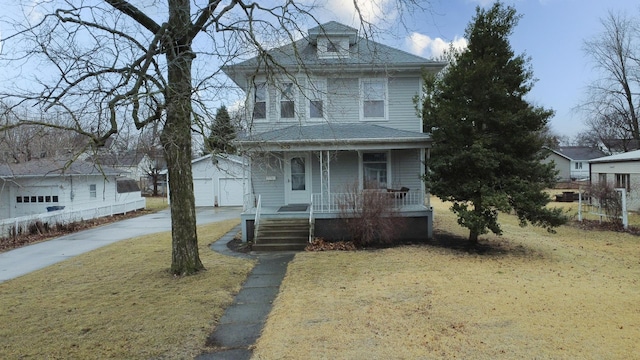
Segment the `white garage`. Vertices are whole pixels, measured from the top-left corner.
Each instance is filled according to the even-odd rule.
[[[196,207],[219,206],[243,206],[245,179],[244,181],[243,158],[232,155],[206,155],[192,161],[192,167],[195,203]]]

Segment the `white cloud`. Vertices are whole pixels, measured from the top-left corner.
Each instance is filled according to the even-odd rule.
[[[411,53],[428,58],[439,58],[447,49],[448,51],[450,45],[457,49],[462,49],[466,48],[468,43],[466,39],[456,36],[452,42],[448,42],[440,38],[433,39],[427,35],[415,32],[407,37],[406,41]]]
[[[349,25],[355,26],[360,24],[360,16],[366,22],[378,25],[382,22],[392,22],[397,18],[398,12],[396,6],[396,0],[357,0],[357,10],[353,0],[328,0],[322,8],[328,12],[328,18]],[[313,4],[317,4],[316,0],[305,0],[304,3]]]

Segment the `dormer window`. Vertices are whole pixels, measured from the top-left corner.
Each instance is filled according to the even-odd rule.
[[[324,37],[318,38],[317,49],[319,58],[349,58],[349,39],[345,37]]]

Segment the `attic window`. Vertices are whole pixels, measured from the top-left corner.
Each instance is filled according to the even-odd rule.
[[[349,58],[349,39],[345,37],[333,37],[329,38],[325,37],[323,38],[319,38],[317,44],[318,54],[319,58]]]

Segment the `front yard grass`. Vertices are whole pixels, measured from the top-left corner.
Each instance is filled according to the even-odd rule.
[[[169,272],[171,257],[171,236],[169,232],[150,235],[119,242],[21,277],[0,284],[0,359],[32,358],[37,359],[191,359],[201,351],[208,336],[253,266],[253,261],[220,255],[210,250],[207,245],[219,238],[237,224],[238,220],[231,220],[198,227],[201,259],[207,270],[191,277],[172,277]]]
[[[290,264],[279,295],[254,352],[254,359],[517,359],[627,359],[638,357],[640,332],[640,238],[632,235],[605,231],[588,231],[565,225],[555,235],[531,226],[520,228],[515,217],[501,215],[504,237],[484,235],[481,239],[482,246],[471,251],[464,246],[468,232],[457,225],[455,217],[442,202],[434,199],[436,239],[429,244],[370,251],[342,252],[310,252],[298,254]]]

